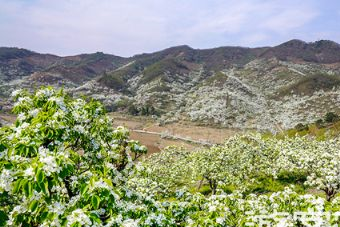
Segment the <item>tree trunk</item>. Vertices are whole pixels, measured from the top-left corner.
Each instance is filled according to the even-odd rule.
[[[331,201],[332,198],[336,195],[337,191],[333,188],[325,188],[324,190],[326,194],[326,199],[327,201]]]
[[[216,193],[217,185],[217,181],[216,180],[208,179],[209,185],[212,191],[212,194],[215,195]]]

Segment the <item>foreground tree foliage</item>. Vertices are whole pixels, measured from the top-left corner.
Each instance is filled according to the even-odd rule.
[[[152,220],[147,220],[150,214],[156,215],[157,210],[153,201],[127,189],[124,185],[129,176],[134,173],[134,164],[130,154],[135,153],[132,157],[137,157],[146,152],[146,148],[137,142],[128,139],[128,130],[122,127],[113,128],[110,119],[105,115],[102,105],[97,102],[91,101],[87,103],[82,99],[71,99],[61,91],[56,91],[50,88],[44,88],[31,95],[22,90],[13,94],[16,102],[13,110],[18,116],[13,126],[1,128],[0,161],[0,194],[1,224],[7,219],[7,226],[118,226],[122,224],[134,222],[134,220],[147,221],[147,225],[152,224]]]

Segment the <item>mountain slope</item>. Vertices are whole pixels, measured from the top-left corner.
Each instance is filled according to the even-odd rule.
[[[160,123],[187,120],[195,121],[200,124],[205,124],[228,127],[265,129],[274,131],[283,128],[291,128],[300,122],[304,123],[313,122],[317,117],[329,111],[340,112],[340,108],[337,104],[340,99],[340,45],[334,42],[325,40],[309,43],[298,40],[292,40],[277,46],[256,48],[232,47],[222,47],[202,50],[184,46],[173,47],[157,52],[137,55],[127,58],[102,53],[86,54],[67,57],[61,57],[15,48],[0,48],[0,93],[6,106],[10,104],[7,98],[13,89],[21,87],[32,89],[37,86],[49,84],[63,87],[75,95],[85,94],[104,102],[109,110],[126,111],[132,114],[157,115]]]

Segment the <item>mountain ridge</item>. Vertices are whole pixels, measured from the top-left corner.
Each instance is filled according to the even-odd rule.
[[[63,56],[51,53],[40,53],[36,51],[27,49],[27,48],[11,46],[12,47],[0,46],[0,55],[4,49],[12,49],[31,52],[33,54],[37,54],[55,56],[55,57],[64,58],[74,57],[84,55],[102,54],[107,55],[128,59],[130,59],[143,55],[156,54],[154,53],[162,52],[173,49],[184,48],[192,50],[200,51],[204,50],[206,51],[223,48],[235,48],[252,49],[275,48],[275,47],[284,46],[288,44],[295,43],[301,43],[307,45],[318,45],[322,44],[331,45],[335,46],[340,47],[340,44],[336,42],[331,40],[321,39],[316,41],[308,42],[298,39],[292,39],[277,45],[269,46],[248,47],[246,46],[232,46],[234,45],[228,46],[220,46],[208,48],[194,48],[186,44],[183,44],[162,49],[157,51],[137,54],[131,55],[133,56],[124,57],[110,53],[105,53],[101,51],[97,51],[92,53],[84,53],[69,55],[65,55]]]

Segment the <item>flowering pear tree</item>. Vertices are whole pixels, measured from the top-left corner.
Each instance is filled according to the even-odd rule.
[[[137,157],[146,152],[146,148],[135,141],[129,140],[129,131],[123,127],[113,128],[111,120],[105,113],[101,104],[94,101],[87,102],[83,99],[73,99],[64,94],[62,90],[57,91],[51,88],[43,88],[32,94],[22,91],[14,92],[13,96],[15,101],[13,112],[19,116],[13,125],[0,129],[0,223],[4,223],[8,226],[122,226],[151,226],[158,222],[159,226],[170,225],[171,220],[160,214],[155,202],[149,197],[144,197],[126,187],[125,183],[130,175],[134,174],[134,169],[133,157]]]
[[[335,197],[335,196],[340,190],[340,143],[339,139],[331,139],[324,141],[318,141],[304,137],[298,137],[294,138],[288,138],[280,141],[280,154],[276,160],[277,166],[280,170],[297,171],[305,173],[307,177],[305,184],[309,186],[314,187],[325,192],[328,201]],[[271,144],[278,144],[278,140],[273,140]]]
[[[128,182],[131,186],[137,189],[141,192],[146,192],[151,193],[155,196],[158,195],[162,197],[168,197],[172,196],[177,189],[181,187],[190,186],[193,179],[192,171],[193,167],[190,163],[190,159],[192,152],[186,149],[179,147],[171,146],[165,148],[161,152],[153,154],[145,160],[143,162],[143,167],[141,171],[139,171],[137,175]]]
[[[268,149],[265,142],[261,138],[259,135],[238,135],[229,139],[222,145],[214,146],[209,149],[201,150],[193,153],[192,162],[195,177],[201,177],[207,181],[211,189],[214,195],[219,186],[228,185],[234,185],[238,187],[238,189],[243,190],[261,174],[270,174],[271,163],[270,158],[276,154]]]

